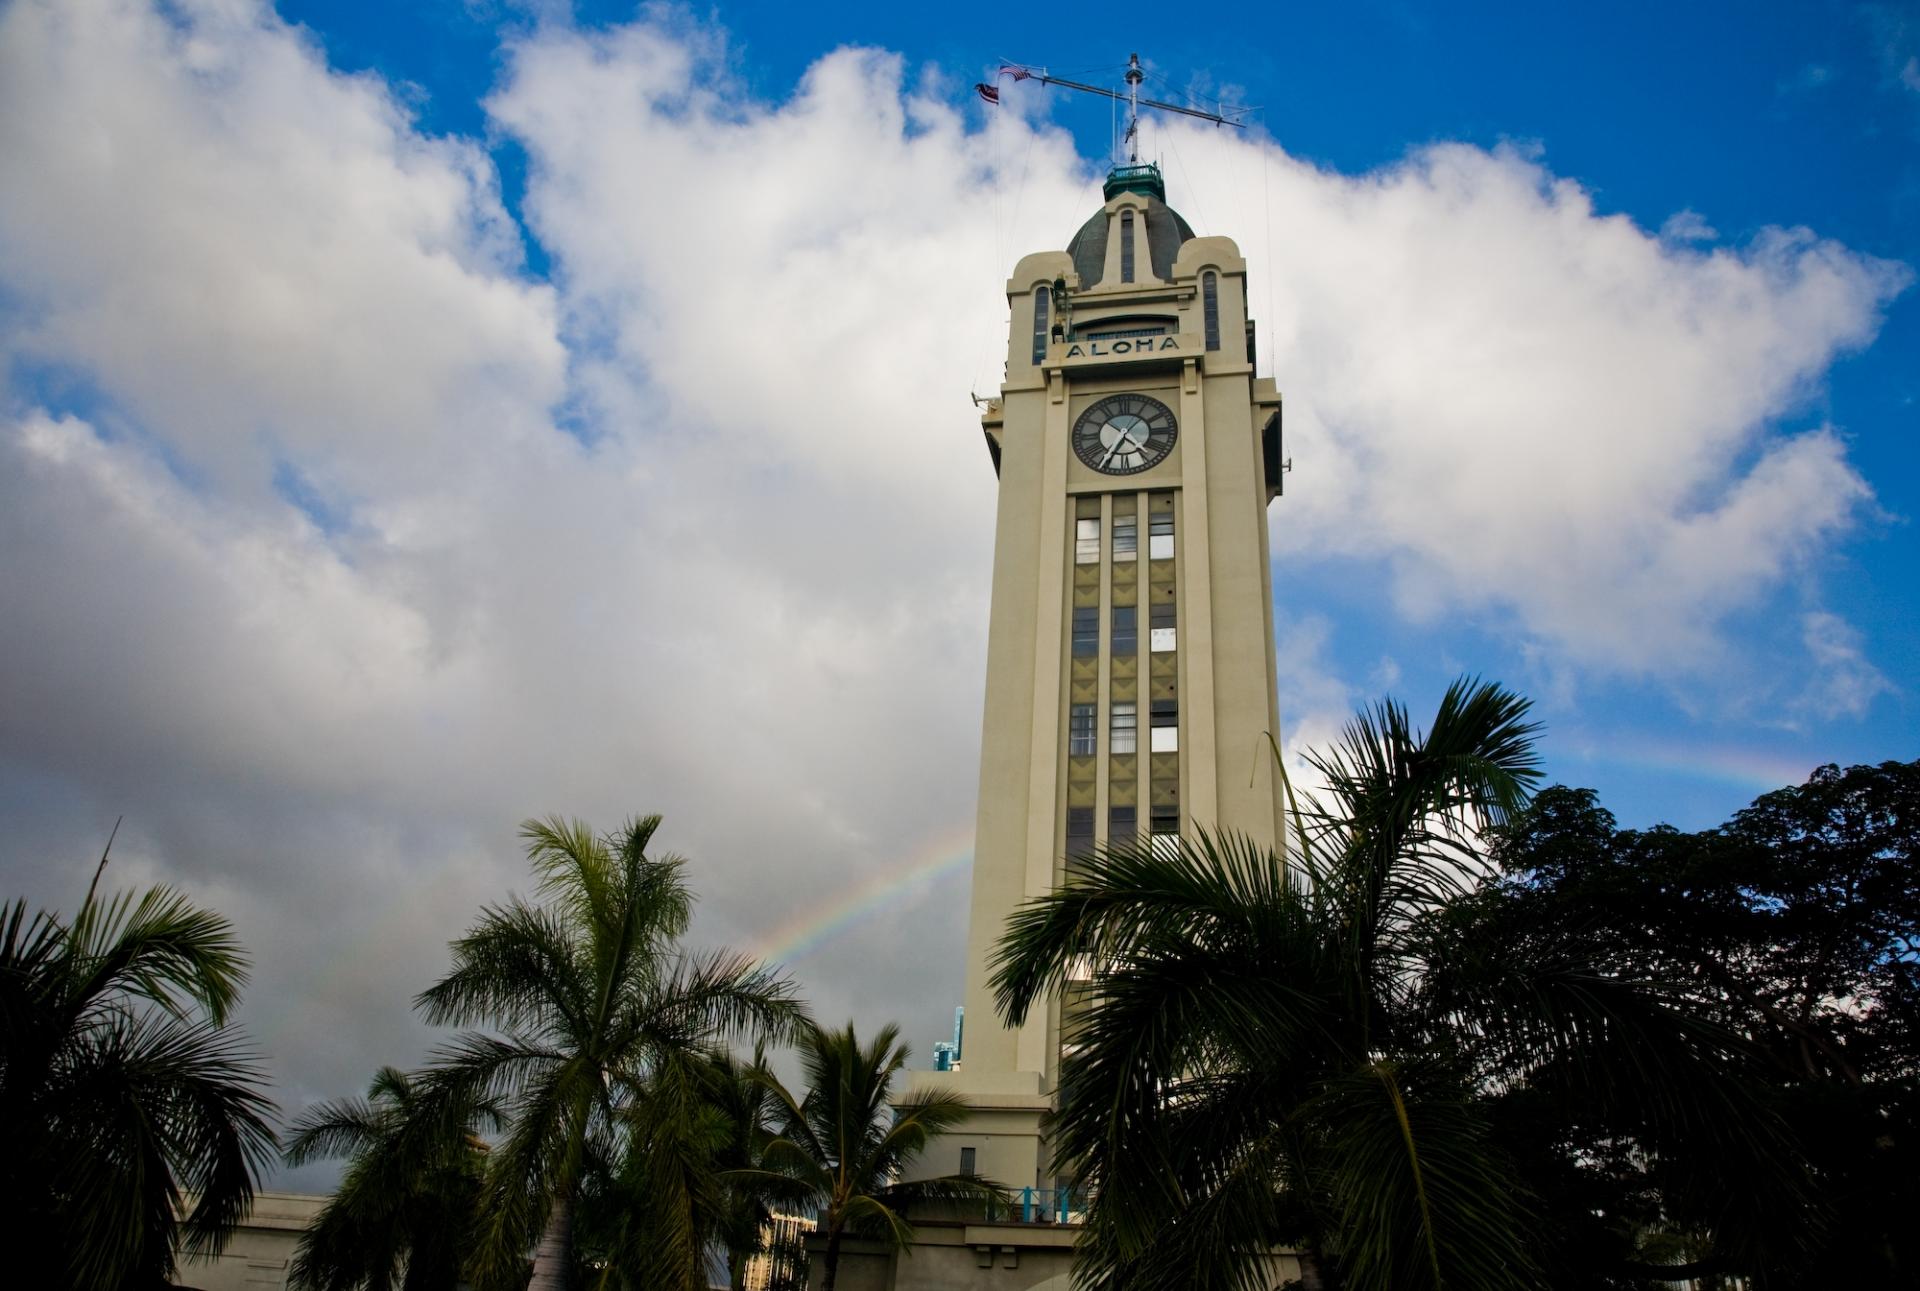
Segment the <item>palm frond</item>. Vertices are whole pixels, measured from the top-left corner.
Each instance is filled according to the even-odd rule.
[[[583,1035],[589,1030],[593,1007],[574,936],[557,913],[512,899],[505,905],[484,909],[480,923],[452,945],[454,967],[445,977],[415,998],[415,1006],[434,1024],[469,1025],[489,1021],[509,1027],[539,1028],[558,1034]]]
[[[290,1127],[282,1155],[288,1165],[297,1167],[313,1161],[347,1156],[377,1141],[383,1127],[381,1114],[369,1100],[353,1098],[314,1105]]]
[[[63,940],[62,948],[70,958],[64,1004],[73,1017],[116,991],[184,1016],[190,1006],[201,1008],[215,1025],[225,1024],[247,979],[247,960],[225,917],[194,905],[183,894],[166,887],[152,887],[138,894],[124,893],[83,906]]]
[[[1429,1065],[1376,1063],[1329,1083],[1309,1110],[1326,1137],[1320,1160],[1340,1217],[1339,1246],[1353,1291],[1390,1291],[1405,1287],[1520,1288],[1533,1285],[1531,1256],[1524,1238],[1529,1217],[1510,1166],[1499,1155],[1468,1091],[1451,1074]]]

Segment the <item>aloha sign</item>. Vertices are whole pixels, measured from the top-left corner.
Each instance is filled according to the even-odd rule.
[[[1156,338],[1149,337],[1136,340],[1120,339],[1106,342],[1092,341],[1070,343],[1064,358],[1118,355],[1180,349],[1177,338],[1171,334]]]

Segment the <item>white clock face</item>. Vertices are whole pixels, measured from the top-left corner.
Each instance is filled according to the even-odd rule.
[[[1125,394],[1105,397],[1085,410],[1076,422],[1072,434],[1073,448],[1082,462],[1099,472],[1115,475],[1134,474],[1148,469],[1165,459],[1178,437],[1175,415],[1165,404],[1145,395]]]

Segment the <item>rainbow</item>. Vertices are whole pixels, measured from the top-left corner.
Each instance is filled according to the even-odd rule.
[[[935,884],[953,880],[970,869],[974,850],[971,829],[947,831],[926,842],[905,859],[882,867],[858,883],[796,913],[762,936],[751,953],[763,963],[792,963],[807,956],[851,928]]]

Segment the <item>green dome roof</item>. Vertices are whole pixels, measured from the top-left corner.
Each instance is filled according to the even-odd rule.
[[[1150,164],[1113,168],[1103,188],[1105,202],[1125,191],[1143,196],[1147,251],[1154,278],[1171,280],[1172,267],[1182,245],[1196,236],[1185,220],[1165,203],[1165,184],[1158,167]],[[1066,246],[1083,290],[1103,280],[1109,234],[1109,218],[1104,208],[1087,221]]]

